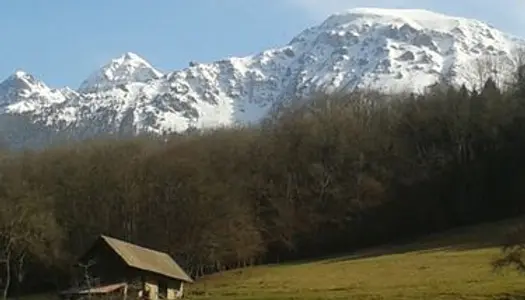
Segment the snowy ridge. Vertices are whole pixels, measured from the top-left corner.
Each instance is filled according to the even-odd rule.
[[[259,121],[273,106],[298,97],[307,97],[317,92],[349,91],[355,88],[371,88],[389,92],[403,90],[420,91],[437,81],[445,80],[451,83],[478,87],[484,79],[478,75],[499,77],[516,67],[512,52],[525,44],[522,40],[510,36],[480,21],[449,16],[424,10],[358,8],[332,15],[319,25],[306,29],[282,47],[241,58],[234,57],[207,64],[192,63],[188,68],[163,74],[137,55],[129,52],[111,61],[86,79],[76,91],[68,88],[51,89],[27,73],[17,72],[0,84],[0,134],[7,136],[20,135],[14,142],[18,145],[40,145],[55,141],[55,135],[66,139],[78,139],[99,135],[134,135],[140,133],[160,134],[183,131],[193,127],[201,128]],[[497,62],[498,70],[491,69],[480,72],[479,59]]]

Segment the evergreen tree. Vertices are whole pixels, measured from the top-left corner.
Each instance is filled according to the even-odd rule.
[[[481,91],[481,95],[482,97],[493,98],[497,98],[501,96],[501,92],[496,83],[492,78],[493,77],[489,77],[485,83],[482,90]]]
[[[459,90],[459,93],[462,99],[468,99],[470,95],[470,93],[465,84],[462,84]]]
[[[522,65],[518,67],[516,75],[516,80],[514,84],[515,96],[519,97],[520,98],[525,98],[525,65]]]

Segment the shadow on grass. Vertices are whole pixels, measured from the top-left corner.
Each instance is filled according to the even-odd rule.
[[[457,228],[408,240],[399,241],[395,243],[355,251],[354,253],[340,253],[322,257],[311,258],[302,260],[296,260],[273,263],[265,266],[270,267],[297,266],[304,264],[315,263],[331,264],[346,261],[377,257],[388,255],[404,254],[414,252],[463,251],[500,247],[504,242],[507,234],[509,230],[520,224],[525,224],[525,215],[518,218]]]
[[[498,296],[493,297],[493,300],[525,300],[525,294],[523,293],[517,293],[511,294],[505,293],[507,294],[496,295]]]
[[[472,250],[499,247],[504,243],[506,235],[511,228],[525,222],[525,217],[492,223],[488,223],[460,228],[426,236],[426,237],[413,240],[407,243],[399,243],[358,251],[352,254],[333,256],[325,259],[322,263],[327,264],[336,263],[345,261],[377,257],[385,255],[405,254],[410,252],[459,251],[468,251]]]

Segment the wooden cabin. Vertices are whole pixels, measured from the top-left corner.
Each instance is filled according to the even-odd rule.
[[[60,293],[61,298],[74,300],[88,296],[92,298],[98,296],[122,299],[143,299],[154,300],[182,298],[183,294],[184,283],[190,283],[194,282],[186,273],[168,254],[143,247],[110,237],[101,235],[79,260],[79,264],[85,268],[82,286],[69,289]]]

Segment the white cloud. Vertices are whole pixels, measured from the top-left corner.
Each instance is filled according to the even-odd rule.
[[[339,0],[287,0],[290,4],[302,9],[315,18],[324,17],[334,12],[338,12],[357,7],[371,7],[394,8],[420,8],[433,1],[423,0],[418,1],[412,0]]]

